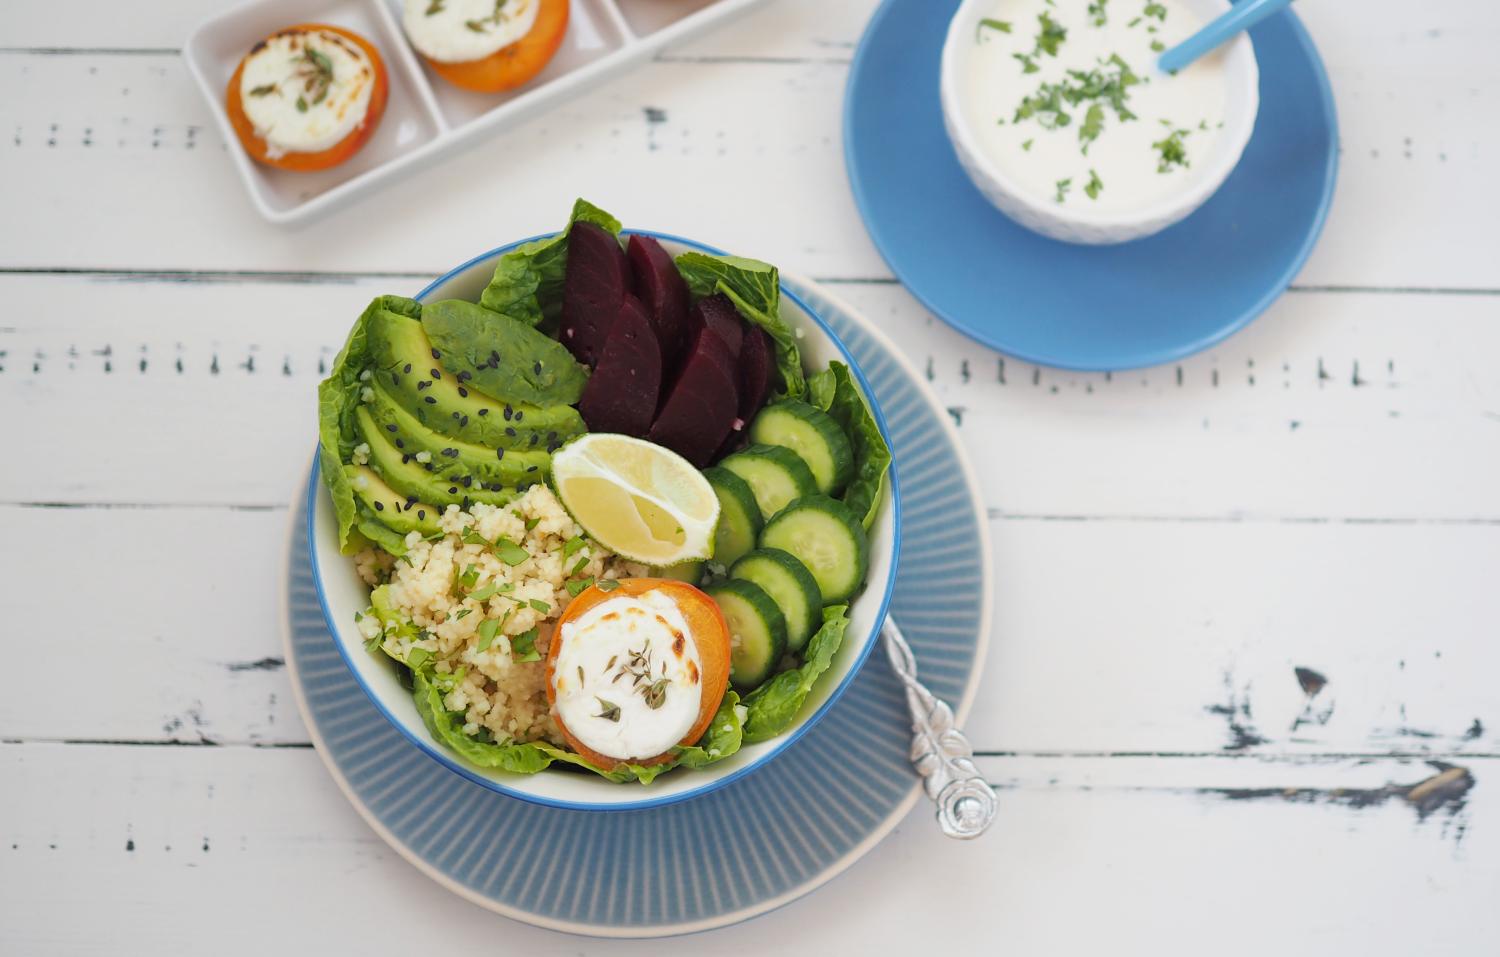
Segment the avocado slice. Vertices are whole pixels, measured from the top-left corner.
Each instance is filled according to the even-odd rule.
[[[401,408],[430,430],[481,446],[521,450],[555,450],[564,440],[587,430],[579,411],[566,404],[546,407],[499,402],[466,385],[434,359],[434,349],[420,321],[388,310],[371,315],[368,327],[368,347],[376,369],[373,378]]]
[[[424,330],[445,365],[490,396],[512,402],[523,402],[542,407],[577,404],[589,379],[589,369],[578,361],[564,344],[529,325],[463,300],[445,300],[423,304],[421,323]],[[625,259],[614,242],[623,268]]]
[[[369,466],[345,465],[344,470],[356,497],[369,511],[373,518],[387,528],[403,535],[416,530],[425,536],[440,532],[437,519],[441,512],[438,508],[420,501],[413,501],[395,491]]]
[[[486,489],[499,492],[500,487],[526,486],[542,480],[550,473],[551,455],[544,451],[510,451],[475,445],[452,437],[440,435],[425,427],[387,396],[381,387],[374,386],[370,401],[360,406],[359,429],[367,439],[372,432],[393,445],[403,456],[414,456],[424,451],[431,458],[424,470],[459,487],[457,494],[463,494],[465,489]]]
[[[513,500],[518,495],[515,489],[492,490],[482,487],[482,482],[471,478],[468,485],[462,484],[457,473],[446,475],[438,474],[434,463],[422,464],[395,447],[385,436],[384,430],[376,427],[366,406],[360,405],[355,412],[358,429],[369,448],[368,465],[397,493],[442,508],[449,504],[467,505],[476,501],[500,506]]]

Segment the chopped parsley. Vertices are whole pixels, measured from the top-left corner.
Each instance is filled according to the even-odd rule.
[[[1089,181],[1084,188],[1084,192],[1091,199],[1097,199],[1099,192],[1103,189],[1103,184],[1095,170],[1091,169],[1089,171],[1090,176]]]
[[[588,544],[586,539],[580,536],[575,536],[567,541],[564,545],[563,550],[563,556],[565,560],[571,557]]]
[[[544,614],[548,614],[552,609],[552,605],[548,602],[538,599],[533,598],[528,600],[528,604],[532,609]]]
[[[458,584],[466,589],[473,589],[478,582],[479,574],[477,566],[473,564],[469,564],[457,579]]]
[[[594,582],[594,578],[569,579],[565,583],[565,588],[569,595],[576,598],[581,593],[589,588]]]
[[[454,617],[454,620],[461,620],[469,615],[472,611],[472,609],[465,608],[457,612]]]
[[[1037,35],[1035,53],[1044,53],[1051,56],[1056,57],[1059,46],[1066,38],[1067,30],[1054,21],[1045,11],[1037,16],[1041,26],[1041,32]]]
[[[1153,149],[1157,150],[1159,154],[1157,169],[1159,174],[1170,173],[1175,165],[1184,168],[1189,167],[1183,138],[1189,134],[1189,130],[1181,129],[1174,129],[1163,139],[1152,144]]]
[[[1060,204],[1064,202],[1065,196],[1071,186],[1072,178],[1066,178],[1056,182],[1056,202]]]
[[[539,661],[542,657],[535,647],[535,642],[538,636],[537,628],[533,627],[527,631],[510,639],[513,657],[518,661],[525,662]]]
[[[256,86],[249,91],[249,95],[253,97],[261,97],[277,91],[279,84],[273,83]]]
[[[525,521],[525,528],[527,532],[534,530],[540,523],[541,520],[538,516]]]
[[[522,547],[502,536],[493,546],[496,554],[502,562],[512,566],[517,566],[531,559],[531,554]]]
[[[485,586],[470,593],[468,597],[476,601],[485,601],[499,593],[501,589],[499,583],[493,581]]]
[[[494,640],[502,622],[494,619],[487,619],[478,626],[479,641],[476,646],[477,650],[482,652],[488,650]]]
[[[1164,43],[1158,39],[1153,39],[1150,44],[1150,47],[1153,52],[1163,52],[1166,48]]]
[[[1094,26],[1104,26],[1107,21],[1106,7],[1109,0],[1090,0],[1088,7],[1088,13],[1092,20]]]
[[[1162,3],[1154,2],[1148,2],[1143,11],[1143,16],[1148,17],[1153,17],[1160,21],[1165,21],[1167,14],[1167,8]]]
[[[598,582],[598,587],[601,592],[610,592],[620,587],[620,583],[616,580],[606,579]]]
[[[1012,32],[1012,26],[1009,22],[991,18],[983,18],[979,22],[976,32],[976,40],[979,40],[985,28],[1008,34]]]
[[[1018,123],[1032,118],[1045,129],[1054,130],[1071,125],[1073,116],[1069,111],[1087,101],[1089,105],[1079,129],[1080,150],[1087,155],[1089,145],[1102,133],[1105,119],[1104,105],[1109,105],[1121,122],[1137,119],[1136,114],[1127,107],[1130,88],[1142,81],[1116,53],[1089,71],[1073,69],[1067,70],[1067,78],[1057,82],[1041,84],[1034,93],[1024,98],[1018,107],[1012,121]]]
[[[569,576],[576,576],[583,568],[587,566],[589,559],[585,556],[580,558],[569,571]]]
[[[1031,148],[1034,142],[1034,139],[1028,139],[1021,144],[1023,150],[1030,151]]]
[[[466,544],[478,544],[487,546],[490,544],[488,540],[478,534],[472,526],[465,526],[460,535],[462,541]]]

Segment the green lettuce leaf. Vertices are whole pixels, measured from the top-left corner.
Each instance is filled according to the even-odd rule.
[[[618,236],[623,226],[613,216],[582,199],[577,199],[566,227],[561,233],[523,245],[501,257],[491,281],[481,296],[479,304],[487,309],[534,327],[555,328],[561,310],[563,280],[567,257],[567,237],[573,223],[580,221],[590,222]]]
[[[775,345],[778,371],[781,381],[780,396],[797,398],[804,394],[806,386],[799,350],[794,333],[779,317],[779,276],[776,267],[759,261],[733,256],[714,256],[697,252],[687,252],[676,258],[676,264],[695,300],[717,292],[728,296],[744,319],[761,328],[771,337]]]
[[[846,605],[835,605],[824,608],[822,626],[809,640],[804,652],[804,663],[798,668],[779,673],[750,693],[744,701],[748,712],[742,739],[752,744],[781,735],[792,725],[817,679],[827,670],[842,641],[849,622]]]
[[[578,402],[589,378],[588,369],[576,361],[564,345],[531,326],[462,300],[445,300],[424,305],[422,312],[422,326],[434,348],[442,355],[441,364],[456,375],[468,374],[470,387],[501,401],[543,406],[567,406]]]
[[[370,360],[367,326],[373,316],[383,311],[398,313],[414,319],[420,319],[421,306],[413,300],[395,296],[381,296],[374,299],[354,325],[328,376],[319,386],[319,457],[322,476],[331,496],[338,524],[340,548],[346,555],[356,551],[362,543],[355,528],[358,517],[352,488],[342,467],[358,443],[353,414],[359,405],[360,379]]]
[[[850,440],[854,454],[854,476],[842,499],[856,515],[860,516],[866,529],[871,526],[878,511],[883,487],[892,459],[892,454],[883,437],[874,416],[856,384],[848,367],[842,363],[832,362],[828,368],[810,378],[808,384],[808,400],[831,415],[840,424]]]

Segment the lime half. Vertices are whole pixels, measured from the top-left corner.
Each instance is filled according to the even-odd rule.
[[[622,435],[599,433],[580,436],[555,453],[552,462],[552,484],[566,509],[594,540],[624,558],[658,567],[711,557],[714,532],[719,515],[719,501],[707,479],[692,464],[674,452],[644,440]]]

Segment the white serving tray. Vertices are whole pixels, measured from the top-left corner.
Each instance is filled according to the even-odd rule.
[[[498,94],[478,94],[458,89],[432,73],[411,49],[400,26],[401,0],[254,0],[201,23],[185,44],[185,59],[214,115],[256,208],[272,223],[296,224],[333,210],[441,152],[451,151],[539,112],[642,59],[666,45],[726,19],[763,0],[571,0],[569,30],[556,56],[536,78],[520,89]],[[329,170],[302,174],[263,166],[250,158],[230,125],[223,101],[229,78],[254,43],[282,27],[308,22],[326,23],[355,31],[376,46],[386,63],[390,86],[389,102],[377,132],[353,158]]]

